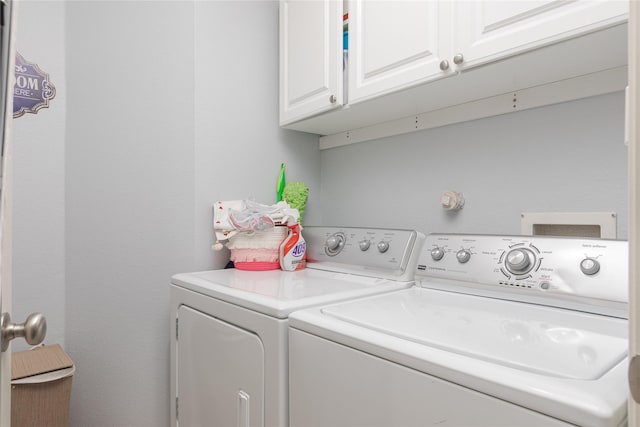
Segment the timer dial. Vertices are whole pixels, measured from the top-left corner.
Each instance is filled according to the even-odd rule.
[[[534,253],[528,249],[518,248],[519,249],[514,249],[508,252],[506,257],[505,264],[507,270],[516,275],[522,275],[531,271],[535,264],[536,259]]]
[[[443,248],[438,247],[431,249],[431,256],[434,261],[439,261],[443,258],[445,253]]]
[[[327,238],[325,245],[325,251],[327,255],[332,256],[336,255],[341,251],[344,246],[345,242],[345,236],[341,233],[336,233]]]

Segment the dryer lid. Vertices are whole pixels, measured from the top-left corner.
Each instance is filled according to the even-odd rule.
[[[413,288],[407,290],[323,308],[322,313],[349,323],[428,346],[504,366],[555,377],[585,380],[596,380],[623,360],[627,353],[627,322],[621,319],[531,304],[425,289]]]

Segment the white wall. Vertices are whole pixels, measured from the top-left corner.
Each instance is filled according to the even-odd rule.
[[[47,343],[59,343],[64,345],[65,277],[64,223],[65,203],[64,179],[66,102],[65,54],[64,31],[65,24],[64,3],[57,1],[27,1],[19,3],[16,39],[16,49],[28,61],[37,63],[43,71],[47,72],[57,92],[48,109],[42,109],[36,114],[26,114],[13,121],[14,177],[15,190],[14,194],[13,287],[13,309],[12,318],[16,321],[23,321],[30,312],[45,312],[48,324]],[[13,351],[29,348],[23,340],[14,340]]]
[[[322,151],[321,170],[323,218],[325,222],[348,225],[401,226],[428,232],[495,233],[520,233],[520,212],[557,211],[612,211],[618,214],[618,237],[627,238],[627,200],[626,161],[627,149],[623,142],[624,120],[624,97],[621,92],[547,107],[515,113]],[[445,212],[440,206],[440,194],[447,189],[463,192],[467,204],[461,212]]]

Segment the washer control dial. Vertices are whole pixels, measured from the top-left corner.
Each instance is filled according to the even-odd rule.
[[[516,248],[518,249],[513,249],[507,253],[505,264],[507,270],[516,275],[522,275],[528,273],[534,267],[536,259],[532,251],[522,248]]]
[[[367,251],[370,247],[371,241],[369,240],[361,240],[359,243],[359,247],[362,252]]]
[[[389,242],[385,241],[381,241],[377,244],[377,248],[380,253],[385,253],[389,248]]]
[[[471,253],[470,251],[465,249],[461,249],[456,253],[456,257],[459,263],[465,263],[469,261],[471,257]]]
[[[438,247],[431,249],[431,256],[434,261],[439,261],[443,258],[445,253],[443,248]]]
[[[344,246],[346,240],[344,234],[340,233],[336,233],[327,238],[325,245],[325,251],[327,255],[332,256],[337,255],[341,251]]]
[[[590,276],[595,275],[600,269],[600,264],[596,259],[590,258],[586,258],[582,260],[580,264],[580,268],[583,274]]]

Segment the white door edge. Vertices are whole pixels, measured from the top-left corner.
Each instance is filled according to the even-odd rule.
[[[5,125],[1,132],[4,143],[4,151],[2,159],[2,171],[0,175],[0,312],[11,312],[12,292],[12,190],[12,160],[11,137],[13,114],[13,99],[15,51],[15,41],[17,4],[11,0],[4,0],[5,18],[9,26],[8,60],[7,73],[7,94],[11,94],[4,99]],[[11,345],[7,351],[0,353],[0,427],[10,427],[11,423]]]
[[[629,169],[628,185],[629,191],[629,286],[629,359],[635,355],[640,354],[640,315],[638,311],[640,307],[640,264],[637,260],[640,253],[640,198],[637,194],[640,190],[640,153],[638,149],[640,142],[640,135],[638,131],[638,121],[637,116],[640,112],[639,102],[640,98],[640,44],[637,39],[640,35],[640,2],[636,0],[630,0],[629,37],[629,57],[627,103],[627,125],[629,140]],[[636,426],[640,421],[640,405],[629,396],[629,413],[628,426]]]

